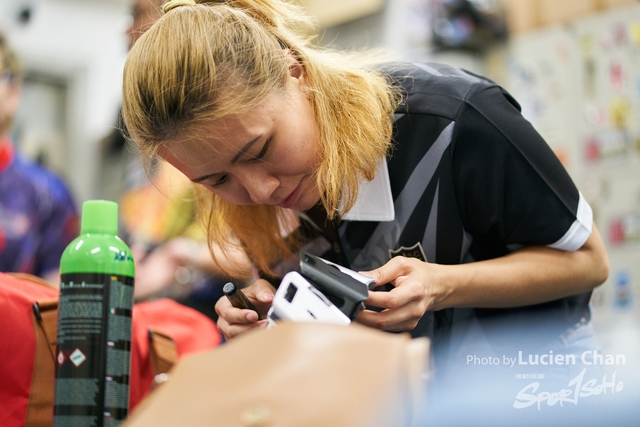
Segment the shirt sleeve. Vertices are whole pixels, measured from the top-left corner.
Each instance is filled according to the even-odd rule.
[[[513,248],[523,245],[545,245],[558,249],[570,251],[579,249],[590,236],[592,221],[592,210],[578,190],[567,172],[549,146],[532,126],[520,113],[518,104],[507,92],[497,86],[483,86],[468,96],[456,119],[456,129],[453,138],[453,156],[454,170],[458,171],[454,177],[457,195],[465,230],[473,236],[497,236],[503,244]]]
[[[74,238],[78,236],[79,228],[79,219],[75,203],[68,189],[62,180],[51,174],[46,177],[47,185],[41,188],[42,193],[40,197],[41,213],[41,243],[38,250],[35,274],[40,275],[58,268],[63,251]]]

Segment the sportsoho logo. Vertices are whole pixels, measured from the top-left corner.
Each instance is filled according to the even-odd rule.
[[[514,358],[506,354],[501,357],[484,357],[472,354],[466,356],[466,366],[493,366],[499,368],[529,373],[514,373],[515,380],[528,379],[533,380],[516,393],[512,406],[517,409],[524,409],[535,405],[539,411],[545,406],[551,406],[568,404],[577,405],[583,399],[600,395],[609,395],[620,393],[624,388],[624,382],[620,380],[615,371],[600,375],[589,374],[588,368],[609,366],[614,369],[619,366],[627,363],[626,356],[621,354],[603,354],[594,350],[589,350],[579,354],[562,354],[551,351],[541,354],[525,354],[520,350]],[[566,384],[557,375],[557,368],[575,366],[579,369],[583,368],[578,374],[572,377],[567,376]],[[555,379],[553,388],[547,381],[551,379],[550,374]]]
[[[585,366],[578,375],[568,381],[566,387],[553,391],[541,390],[541,385],[539,381],[532,382],[523,388],[517,393],[513,406],[517,409],[523,409],[536,404],[539,412],[544,402],[548,406],[559,404],[563,407],[565,403],[576,405],[582,399],[603,394],[613,394],[621,392],[624,388],[624,381],[617,381],[615,371],[609,379],[607,374],[603,375],[601,380],[596,378],[586,379],[587,368]],[[520,350],[517,360],[517,365],[530,367],[547,366],[555,365],[560,366],[577,364],[576,355],[570,354],[564,355],[551,352],[543,354],[530,354],[525,358]],[[625,355],[601,354],[593,349],[581,353],[579,360],[582,366],[626,365],[626,359]],[[514,359],[511,366],[515,365]]]

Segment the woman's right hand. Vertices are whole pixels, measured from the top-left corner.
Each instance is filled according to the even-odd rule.
[[[220,298],[215,305],[215,310],[218,315],[217,327],[223,334],[227,340],[239,335],[251,329],[266,326],[267,322],[266,317],[275,293],[275,288],[268,281],[261,279],[257,279],[253,284],[241,290],[255,306],[260,313],[263,319],[258,321],[258,314],[252,310],[235,308],[231,304],[228,298],[224,297]]]

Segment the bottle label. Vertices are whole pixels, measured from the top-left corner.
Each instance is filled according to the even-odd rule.
[[[62,274],[58,320],[58,347],[56,356],[57,368],[55,388],[54,427],[102,427],[119,425],[128,414],[132,310],[134,297],[133,278],[119,275],[84,273]]]

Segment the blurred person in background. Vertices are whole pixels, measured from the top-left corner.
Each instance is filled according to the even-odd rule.
[[[13,118],[17,110],[21,93],[22,71],[17,56],[8,44],[4,35],[0,33],[0,271],[26,273],[38,276],[57,286],[59,282],[59,264],[62,253],[66,247],[78,234],[78,215],[75,202],[68,188],[61,178],[52,172],[22,156],[17,150],[9,133]]]
[[[213,261],[206,242],[204,230],[196,221],[192,183],[168,163],[154,165],[147,174],[143,168],[140,156],[135,147],[131,146],[123,135],[123,125],[119,114],[118,125],[103,143],[103,173],[101,197],[119,201],[123,231],[122,237],[131,247],[136,264],[136,276],[135,297],[140,300],[169,297],[198,310],[215,319],[214,304],[222,294],[222,286],[227,280]],[[163,0],[135,0],[132,5],[131,25],[127,29],[128,49],[132,47],[143,33],[162,15]]]
[[[128,143],[121,130],[123,126],[120,113],[118,113],[117,124],[112,131],[102,140],[101,175],[99,194],[100,198],[117,201],[127,191],[145,185],[149,182],[136,149]],[[131,8],[131,21],[126,30],[128,49],[132,47],[137,40],[161,15],[161,5],[164,0],[133,0]]]

